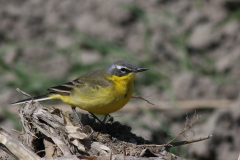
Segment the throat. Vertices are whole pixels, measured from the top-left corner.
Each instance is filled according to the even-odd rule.
[[[114,87],[115,93],[117,93],[119,98],[121,97],[123,98],[127,98],[131,97],[134,89],[134,84],[133,79],[134,81],[135,74],[130,74],[132,75],[128,75],[120,77],[114,75],[108,78],[112,81]]]
[[[119,96],[120,97],[125,98],[129,98],[129,96],[131,97],[133,92],[134,86],[134,85],[133,81],[128,82],[124,81],[118,81],[116,82],[115,83],[115,88],[114,88],[117,92]]]
[[[115,83],[119,83],[121,85],[127,85],[133,82],[135,75],[135,73],[131,73],[133,74],[129,74],[124,76],[119,77],[115,75],[113,75],[110,79]]]

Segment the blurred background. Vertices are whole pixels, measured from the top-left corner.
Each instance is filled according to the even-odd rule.
[[[149,68],[149,71],[138,74],[135,80],[135,90],[134,94],[143,96],[156,105],[151,105],[144,101],[133,98],[124,108],[112,115],[117,120],[132,127],[134,133],[157,144],[166,143],[177,135],[184,127],[187,116],[190,120],[195,114],[203,116],[188,133],[177,140],[195,139],[209,135],[213,135],[212,139],[176,148],[171,148],[169,151],[182,157],[190,159],[211,160],[237,159],[240,151],[240,109],[239,105],[240,77],[240,1],[234,0],[195,0],[191,1],[153,0],[117,0],[113,1],[99,0],[94,1],[78,0],[70,0],[66,1],[60,0],[0,0],[0,126],[10,131],[14,128],[20,130],[17,113],[20,106],[9,106],[9,103],[26,98],[14,89],[18,88],[34,96],[46,93],[47,88],[58,85],[74,79],[80,75],[91,71],[104,68],[112,62],[123,59],[130,62],[139,67]],[[55,102],[42,102],[46,105],[53,105],[72,114],[71,108],[63,103]]]

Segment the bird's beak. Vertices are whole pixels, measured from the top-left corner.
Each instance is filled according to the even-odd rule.
[[[148,68],[138,68],[137,69],[136,68],[134,72],[136,72],[134,73],[141,72],[148,70]]]

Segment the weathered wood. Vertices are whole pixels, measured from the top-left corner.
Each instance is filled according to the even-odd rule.
[[[11,137],[7,132],[0,128],[0,142],[2,145],[0,148],[4,149],[15,158],[21,160],[66,160],[89,159],[115,159],[113,160],[123,159],[128,160],[133,159],[137,160],[152,159],[167,160],[171,159],[180,160],[181,158],[172,154],[167,152],[163,146],[146,143],[147,141],[131,133],[128,126],[123,125],[118,122],[107,124],[103,127],[102,124],[98,124],[92,119],[87,116],[83,119],[86,123],[84,128],[81,128],[78,123],[75,124],[67,114],[53,107],[51,108],[47,108],[35,101],[31,101],[24,104],[19,111],[20,121],[24,130],[20,135],[26,138],[20,139],[22,143],[16,139]],[[186,123],[185,129],[180,134],[190,128],[194,124],[196,120],[192,119],[191,123]],[[129,137],[136,141],[136,143],[131,143]],[[143,144],[145,145],[137,145],[137,143]],[[108,129],[102,129],[108,126]],[[168,146],[170,143],[163,145]],[[39,149],[39,144],[42,145]],[[92,130],[96,128],[96,131]],[[121,134],[121,137],[117,136]]]
[[[11,136],[10,134],[0,127],[0,143],[1,143],[9,149],[15,156],[19,158],[19,160],[40,160],[41,158],[33,152],[26,147],[19,141]]]

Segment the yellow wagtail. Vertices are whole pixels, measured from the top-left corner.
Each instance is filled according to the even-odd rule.
[[[147,68],[139,68],[128,62],[121,60],[113,63],[101,70],[97,70],[89,73],[84,74],[72,81],[58,86],[49,88],[49,93],[45,95],[34,97],[32,98],[36,101],[53,100],[57,99],[62,101],[72,106],[72,109],[81,126],[82,126],[81,122],[76,112],[76,107],[78,107],[89,112],[94,116],[93,114],[99,114],[106,115],[110,113],[114,112],[122,108],[130,99],[132,95],[134,88],[134,84],[133,80],[137,72],[140,72],[148,70]],[[21,104],[28,101],[33,100],[31,98],[23,100],[10,104],[12,105]]]

